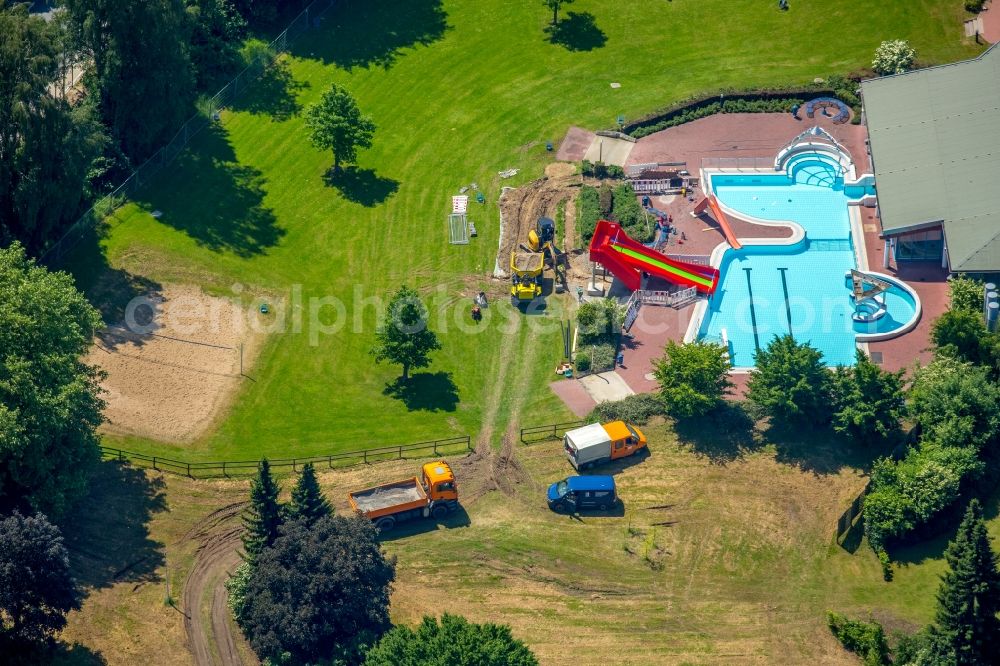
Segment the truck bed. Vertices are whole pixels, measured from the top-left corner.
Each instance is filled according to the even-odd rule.
[[[403,510],[418,507],[426,501],[426,496],[422,487],[416,478],[404,480],[351,493],[350,495],[357,509],[366,514],[377,513],[390,513],[396,510]]]

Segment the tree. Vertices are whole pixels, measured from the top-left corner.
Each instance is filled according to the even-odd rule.
[[[317,148],[323,150],[332,150],[334,158],[334,173],[339,172],[341,162],[355,162],[358,148],[367,148],[371,147],[376,126],[369,117],[362,115],[356,101],[347,89],[335,83],[323,95],[320,101],[308,107],[305,112],[305,123],[309,129],[311,142]]]
[[[984,283],[979,280],[960,275],[949,278],[950,308],[954,310],[963,310],[975,313],[982,313],[984,301]]]
[[[91,85],[101,117],[126,155],[136,163],[141,162],[172,137],[192,110],[193,90],[192,67],[188,53],[189,25],[182,0],[66,0],[65,4],[75,31],[77,45],[93,62]]]
[[[185,0],[185,9],[190,23],[190,56],[196,76],[196,85],[199,90],[213,90],[221,87],[222,79],[231,76],[243,63],[239,50],[239,46],[246,34],[246,22],[230,0]]]
[[[291,663],[311,663],[338,658],[357,662],[360,649],[375,642],[390,625],[388,612],[392,582],[395,578],[395,561],[385,556],[377,539],[377,531],[369,520],[361,516],[320,518],[312,526],[301,520],[288,522],[280,528],[280,535],[271,547],[264,549],[253,568],[247,590],[241,625],[258,656],[280,662],[286,652]]]
[[[883,371],[860,350],[856,351],[856,366],[839,368],[832,377],[833,427],[839,433],[867,445],[886,439],[897,433],[899,428],[899,420],[904,408],[904,402],[902,372],[891,373]]]
[[[732,386],[727,376],[731,366],[727,349],[721,345],[709,342],[698,341],[687,344],[678,344],[672,340],[667,343],[664,357],[653,361],[654,375],[660,386],[660,391],[668,411],[677,418],[687,418],[704,415],[718,405]]]
[[[286,510],[286,516],[288,520],[303,520],[308,524],[312,524],[323,517],[332,515],[332,508],[320,490],[312,463],[306,463],[303,467],[298,481],[291,493],[291,499]]]
[[[940,357],[916,371],[907,395],[909,416],[920,425],[924,437],[950,447],[973,446],[978,452],[996,443],[1000,432],[1000,387],[991,380],[988,369],[947,357]]]
[[[906,40],[888,40],[882,42],[876,50],[872,66],[875,72],[881,75],[901,74],[910,69],[916,59],[916,52]]]
[[[376,331],[376,342],[370,353],[374,356],[376,363],[386,361],[403,366],[402,381],[408,381],[410,368],[426,368],[430,363],[429,354],[442,348],[435,334],[427,326],[428,312],[416,291],[404,285],[392,297],[385,313],[385,318]]]
[[[1000,609],[1000,574],[983,519],[981,504],[974,498],[970,503],[955,538],[944,553],[950,569],[943,576],[937,597],[938,605],[932,633],[946,649],[943,660],[936,663],[953,663],[959,666],[984,666],[995,663],[996,648],[1000,643],[1000,620],[996,617]]]
[[[243,519],[245,530],[242,539],[246,561],[253,563],[268,546],[272,545],[278,536],[279,528],[282,522],[281,507],[278,501],[280,489],[271,474],[268,460],[264,457],[261,461],[257,474],[251,483],[250,502]]]
[[[23,248],[17,244],[0,251],[0,508],[30,508],[58,515],[83,492],[91,464],[99,458],[96,428],[102,421],[103,401],[99,398],[101,371],[82,362],[80,357],[90,348],[95,332],[101,324],[100,315],[76,289],[72,277],[64,273],[51,273],[27,258]]]
[[[567,4],[571,4],[574,0],[542,0],[543,4],[553,12],[552,25],[556,25],[558,22],[558,13],[562,6]]]
[[[50,523],[44,515],[24,516],[16,512],[0,521],[0,641],[9,647],[0,651],[12,654],[28,649],[48,640],[66,625],[65,613],[80,607],[75,585],[70,573],[68,555],[58,528]]]
[[[538,661],[526,645],[512,636],[509,626],[490,623],[482,624],[472,624],[463,617],[445,613],[440,620],[425,616],[415,631],[405,626],[397,626],[387,633],[366,655],[364,666],[536,666]]]
[[[6,245],[16,238],[33,251],[39,251],[78,214],[87,194],[88,173],[105,140],[102,128],[92,118],[86,104],[72,108],[65,100],[53,96],[53,88],[63,75],[59,65],[63,39],[55,24],[28,14],[26,3],[9,8],[0,7],[0,90],[5,91],[0,97],[0,245]]]
[[[944,312],[933,324],[931,338],[941,354],[952,356],[958,359],[979,365],[993,365],[993,345],[980,312],[952,308]]]
[[[822,354],[808,343],[798,344],[791,335],[775,336],[767,348],[758,349],[755,353],[755,369],[750,373],[747,395],[749,401],[757,405],[772,417],[786,421],[809,422],[818,423],[827,421],[830,411],[830,396],[831,374],[823,364]]]

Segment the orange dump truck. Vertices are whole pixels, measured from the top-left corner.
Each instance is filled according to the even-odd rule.
[[[640,430],[622,421],[617,421],[604,424],[596,423],[568,431],[564,434],[564,450],[573,467],[580,470],[634,454],[647,447],[646,437]]]
[[[398,523],[417,518],[431,517],[441,519],[458,508],[458,495],[456,482],[450,466],[444,460],[423,464],[421,475],[349,493],[349,501],[352,508],[369,518],[380,531],[389,531]]]

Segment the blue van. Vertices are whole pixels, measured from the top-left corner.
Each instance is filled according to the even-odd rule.
[[[564,511],[573,512],[584,509],[594,509],[605,511],[614,506],[619,501],[616,491],[615,479],[611,476],[601,475],[587,476],[572,476],[552,484],[548,489],[547,494],[549,508],[555,511]]]

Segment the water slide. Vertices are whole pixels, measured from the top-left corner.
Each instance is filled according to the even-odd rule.
[[[727,218],[721,209],[714,195],[707,197],[697,204],[691,214],[697,216],[704,212],[706,207],[710,209],[713,216],[719,225],[727,241],[733,249],[740,249],[742,245],[737,238],[730,225]]]
[[[629,238],[618,224],[601,219],[597,224],[590,246],[590,260],[602,264],[627,287],[634,291],[641,288],[642,271],[673,283],[697,288],[699,292],[709,294],[713,292],[717,286],[719,275],[718,271],[712,267],[671,259]]]

